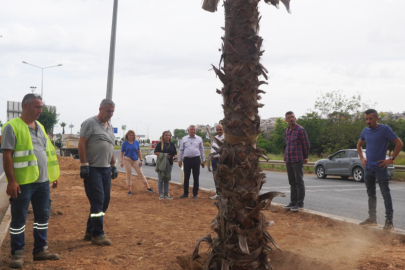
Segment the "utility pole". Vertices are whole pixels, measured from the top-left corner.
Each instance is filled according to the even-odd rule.
[[[109,62],[108,73],[107,87],[106,98],[112,100],[113,84],[114,67],[115,55],[116,32],[117,20],[117,16],[118,0],[114,0],[113,14],[112,25],[111,35],[110,48]]]

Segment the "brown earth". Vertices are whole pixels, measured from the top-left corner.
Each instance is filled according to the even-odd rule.
[[[211,233],[210,224],[218,211],[210,198],[213,194],[201,191],[198,200],[178,198],[182,193],[182,188],[175,184],[170,184],[171,194],[175,200],[158,200],[158,195],[147,193],[144,187],[136,177],[133,186],[134,196],[126,196],[125,174],[120,173],[118,179],[112,181],[112,196],[110,206],[104,219],[106,235],[112,242],[111,246],[99,247],[82,240],[89,211],[89,204],[84,192],[82,181],[78,176],[79,162],[67,157],[60,159],[62,172],[59,181],[59,188],[51,191],[52,206],[51,217],[49,221],[48,242],[50,250],[59,254],[61,258],[59,261],[33,262],[31,252],[33,244],[32,229],[33,216],[31,211],[27,218],[25,269],[155,269],[178,270],[183,269],[202,270],[207,256],[208,246],[203,243],[200,249],[201,258],[194,262],[190,259],[198,238]],[[269,254],[274,269],[291,270],[307,269],[314,270],[357,269],[372,270],[395,269],[405,269],[405,237],[332,220],[303,212],[293,213],[272,205],[271,211],[263,211],[268,219],[274,221],[274,225],[268,229],[283,251],[275,250]],[[10,261],[9,249],[10,241],[8,236],[1,247],[0,264],[2,269],[6,269]],[[149,179],[150,186],[157,191],[157,182]]]

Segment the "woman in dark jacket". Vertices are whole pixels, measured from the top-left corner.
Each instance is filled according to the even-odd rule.
[[[177,151],[175,146],[171,141],[171,136],[172,136],[170,131],[164,131],[161,137],[161,141],[156,145],[154,154],[158,156],[159,156],[159,153],[167,153],[167,157],[169,160],[170,166],[172,169],[173,164],[173,160],[177,155]],[[172,199],[172,198],[169,193],[169,181],[163,181],[158,174],[158,184],[159,200],[164,199]]]

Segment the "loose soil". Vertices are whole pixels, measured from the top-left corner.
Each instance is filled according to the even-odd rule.
[[[190,258],[198,239],[211,233],[210,224],[218,211],[210,198],[212,193],[200,191],[198,200],[178,198],[182,193],[182,187],[175,184],[170,184],[170,190],[173,200],[158,200],[158,193],[148,193],[138,178],[134,177],[133,196],[126,196],[125,174],[120,173],[117,179],[112,181],[112,189],[110,206],[104,218],[106,235],[112,242],[111,246],[99,247],[82,240],[89,211],[89,203],[85,195],[82,181],[79,177],[79,162],[69,157],[60,158],[61,174],[58,188],[51,191],[52,207],[48,233],[48,244],[51,251],[60,254],[60,261],[33,262],[31,254],[33,243],[32,231],[33,213],[29,212],[26,228],[26,242],[25,269],[131,269],[202,270],[209,251],[207,244],[202,244],[200,250],[201,258],[193,262]],[[274,221],[274,225],[267,228],[283,252],[275,249],[269,255],[273,268],[277,270],[311,270],[362,269],[366,270],[405,269],[405,237],[332,220],[303,212],[293,213],[272,205],[270,210],[264,212],[268,219]],[[11,259],[9,252],[10,240],[8,235],[1,247],[0,264],[2,269],[6,269]],[[157,181],[149,180],[151,187],[157,191]]]

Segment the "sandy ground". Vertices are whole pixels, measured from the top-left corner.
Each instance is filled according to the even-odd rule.
[[[200,249],[201,258],[196,262],[191,261],[191,255],[198,239],[211,233],[210,224],[218,211],[210,198],[213,194],[200,191],[198,200],[178,198],[182,193],[182,187],[170,183],[170,192],[174,200],[158,200],[158,193],[148,193],[138,179],[134,177],[133,196],[126,196],[125,174],[120,173],[118,179],[112,181],[112,196],[110,206],[105,216],[105,233],[112,242],[111,246],[99,247],[82,240],[89,211],[89,204],[85,195],[82,181],[79,177],[79,162],[65,156],[60,161],[62,172],[59,181],[59,188],[51,191],[52,207],[51,217],[49,221],[48,242],[50,250],[59,254],[61,258],[59,261],[33,262],[31,253],[33,244],[32,231],[33,213],[28,214],[26,237],[25,269],[177,269],[203,269],[209,247],[203,243]],[[352,225],[305,213],[293,213],[272,205],[270,211],[263,211],[268,218],[276,223],[268,229],[282,251],[275,250],[269,254],[274,269],[290,270],[309,269],[314,270],[357,269],[372,270],[395,269],[405,269],[405,237]],[[9,253],[10,240],[8,236],[1,247],[0,264],[2,269],[6,269],[11,257]],[[149,180],[151,187],[157,191],[157,181]]]

